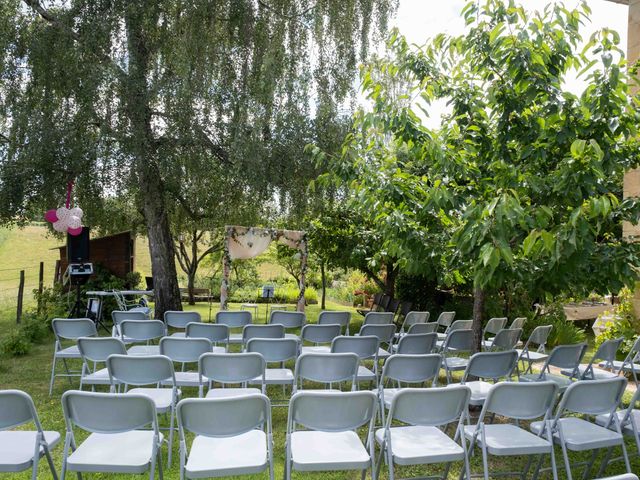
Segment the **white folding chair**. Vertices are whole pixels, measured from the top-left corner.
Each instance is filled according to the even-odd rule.
[[[471,330],[473,322],[472,320],[455,320],[448,326],[444,333],[438,333],[438,346],[441,348],[448,335],[454,331],[461,330]]]
[[[483,330],[482,335],[482,347],[488,348],[492,345],[493,339],[490,335],[495,336],[501,330],[505,329],[508,319],[505,317],[495,317],[488,320]]]
[[[553,381],[558,385],[562,393],[568,386],[572,384],[579,375],[578,371],[578,367],[587,349],[587,343],[567,345],[556,346],[549,355],[539,373],[534,373],[519,375],[519,382]],[[550,366],[567,370],[574,372],[570,377],[551,373]]]
[[[242,330],[247,325],[252,324],[252,316],[250,311],[240,310],[242,311],[221,311],[217,312],[215,317],[216,321],[215,323],[225,325],[230,329]],[[231,332],[229,336],[229,344],[242,344],[242,332],[238,333]]]
[[[212,344],[210,340],[206,338],[166,337],[160,339],[160,354],[169,357],[173,362],[181,364],[181,371],[175,372],[175,384],[179,387],[195,387],[200,388],[201,384],[200,379],[199,371],[185,371],[187,364],[197,364],[202,354],[212,353]],[[164,381],[163,385],[170,385],[170,381]]]
[[[156,466],[162,479],[161,445],[163,438],[158,428],[156,412],[153,401],[148,396],[72,391],[68,391],[61,397],[66,427],[66,433],[62,465],[61,480],[65,479],[66,471],[130,474],[141,474],[149,470],[149,478],[154,479]],[[81,444],[77,444],[74,432],[74,426],[91,433]],[[151,429],[141,429],[151,424]]]
[[[112,385],[107,368],[98,368],[98,364],[105,364],[109,356],[115,354],[126,355],[127,351],[125,345],[119,338],[109,337],[84,337],[77,340],[78,347],[83,360],[82,372],[79,389],[82,390],[84,385],[91,385],[93,391],[96,385]]]
[[[381,325],[394,323],[393,322],[395,314],[392,312],[373,312],[373,311],[366,314],[362,325]]]
[[[523,374],[532,373],[532,368],[534,363],[545,361],[550,355],[546,354],[545,347],[553,325],[547,325],[545,326],[539,326],[534,329],[527,340],[522,349],[516,349],[519,355],[519,362],[521,362],[523,367]]]
[[[377,356],[379,360],[383,360],[387,358],[391,355],[390,351],[396,331],[396,326],[393,324],[371,324],[367,325],[363,325],[360,330],[357,336],[376,336],[379,341],[378,352]]]
[[[453,322],[455,318],[456,312],[452,311],[445,312],[441,312],[436,321],[437,327],[438,329],[444,326],[445,332]]]
[[[195,322],[191,322],[186,325],[185,330],[185,338],[205,338],[212,342],[212,352],[217,353],[224,353],[228,351],[229,339],[229,327],[223,324],[219,324]],[[218,344],[222,344],[224,346],[219,346]]]
[[[284,385],[290,385],[292,388],[295,381],[294,375],[291,369],[285,367],[285,362],[297,358],[299,345],[295,339],[287,338],[278,338],[274,339],[266,338],[254,338],[247,343],[246,351],[261,354],[267,365],[271,363],[275,363],[279,364],[279,368],[266,368],[263,376],[253,381],[265,385],[282,385],[284,390]]]
[[[125,394],[137,394],[146,396],[153,401],[158,414],[169,414],[170,420],[168,446],[168,466],[171,466],[174,427],[175,409],[181,393],[175,386],[175,375],[172,361],[167,357],[159,355],[148,356],[111,355],[106,362],[112,385],[113,392],[116,386],[123,385]],[[171,381],[169,388],[161,388],[161,383],[167,380]],[[155,383],[156,387],[147,387]],[[135,388],[128,389],[129,385]]]
[[[512,322],[510,326],[508,327],[511,329],[523,329],[525,324],[527,320],[527,317],[516,317]]]
[[[300,330],[306,323],[306,317],[304,312],[292,312],[280,310],[274,310],[270,312],[269,323],[271,325],[282,325],[287,330]],[[291,338],[299,341],[299,335],[292,333],[286,333],[284,338]]]
[[[640,389],[636,389],[627,409],[620,409],[616,411],[621,427],[623,434],[633,437],[637,448],[638,453],[640,456],[640,410],[635,407],[640,399]],[[611,428],[615,428],[611,415],[607,414],[596,416],[596,423],[599,425]]]
[[[341,325],[336,323],[337,324],[308,324],[303,327],[301,331],[301,353],[326,353],[330,352],[331,347],[330,347],[332,340],[341,334]],[[304,345],[305,341],[313,344],[314,345],[306,346]]]
[[[38,465],[41,457],[45,455],[52,477],[57,480],[58,476],[50,452],[59,442],[60,434],[55,431],[44,431],[42,427],[32,399],[27,393],[17,390],[0,390],[0,472],[7,473],[20,472],[31,468],[32,472],[31,479],[36,480],[38,475]],[[15,427],[20,427],[32,422],[36,430],[14,430]]]
[[[178,405],[178,418],[180,441],[180,478],[201,478],[222,477],[260,473],[268,468],[270,480],[274,480],[273,440],[271,418],[271,407],[269,399],[264,395],[257,393],[240,397],[224,398],[191,398],[180,401]],[[196,434],[188,451],[187,449],[187,431]]]
[[[358,367],[357,378],[357,382],[373,382],[377,389],[378,381],[378,361],[379,341],[378,337],[372,335],[370,336],[340,336],[335,338],[332,343],[331,353],[355,353],[361,361]],[[372,370],[363,364],[364,360],[371,360],[373,363]]]
[[[411,311],[404,317],[400,332],[396,333],[396,337],[400,337],[407,333],[407,330],[414,325],[419,324],[424,324],[428,323],[430,316],[430,312],[426,311]],[[437,322],[433,322],[434,324]]]
[[[627,473],[631,473],[631,469],[618,416],[615,413],[624,392],[627,382],[625,378],[617,377],[608,379],[575,382],[567,388],[557,408],[556,413],[549,427],[553,435],[554,442],[560,445],[562,450],[567,478],[572,480],[571,463],[568,454],[569,449],[574,452],[593,451],[591,458],[586,464],[584,478],[589,478],[589,474],[598,454],[604,449],[609,449],[602,463],[598,476],[602,476],[609,460],[612,448],[617,446],[621,447]],[[575,414],[587,416],[611,415],[613,429],[598,425],[584,418],[578,418]],[[529,426],[533,432],[538,433],[543,429],[544,422],[534,422]],[[566,416],[565,412],[572,414]]]
[[[621,337],[615,339],[605,340],[598,348],[588,364],[580,364],[577,368],[577,379],[582,380],[588,380],[610,378],[618,377],[618,372],[614,370],[613,360],[615,360],[617,351],[625,338]],[[570,368],[561,370],[561,374],[571,377],[576,373]],[[595,367],[602,360],[605,369]]]
[[[208,384],[207,398],[216,398],[247,395],[256,393],[265,394],[265,377],[266,363],[264,358],[258,353],[246,353],[209,353],[201,355],[198,362],[199,388],[199,396],[203,397],[205,384]],[[261,388],[250,388],[246,385],[251,381],[259,382]],[[213,388],[214,381],[221,384],[223,388]],[[240,387],[226,387],[227,384],[240,384]]]
[[[113,325],[112,336],[116,337],[120,337],[121,335],[119,328],[120,323],[124,320],[149,320],[148,314],[143,311],[133,310],[114,310],[111,314]]]
[[[344,328],[344,334],[348,336],[350,334],[349,330],[349,326],[351,317],[351,312],[347,311],[321,311],[318,317],[317,324],[320,325],[324,325],[337,324],[341,326],[341,329]]]
[[[465,370],[468,364],[469,359],[460,355],[466,353],[468,354],[472,352],[474,339],[472,330],[463,329],[465,330],[452,330],[447,336],[442,347],[442,352],[443,357],[442,364],[446,374],[447,382],[451,384],[452,378],[452,372]]]
[[[470,393],[468,387],[457,385],[450,388],[419,389],[409,388],[400,390],[393,398],[384,427],[377,430],[375,436],[381,450],[377,465],[378,472],[385,457],[389,470],[389,480],[395,480],[394,465],[404,466],[446,463],[443,479],[447,479],[451,462],[462,462],[466,478],[470,480],[470,473],[466,443],[463,433],[463,429]],[[457,423],[453,440],[440,428]]]
[[[124,344],[141,343],[145,345],[134,345],[128,348],[128,354],[137,356],[154,355],[159,355],[159,346],[151,344],[152,341],[160,339],[166,335],[166,326],[164,322],[160,320],[122,320],[119,325],[120,337]]]
[[[631,373],[637,388],[639,385],[638,377],[637,375],[640,371],[640,364],[636,363],[640,361],[640,336],[638,336],[635,341],[631,349],[623,361],[613,360],[611,364],[618,374],[622,373],[624,374]],[[598,365],[601,367],[608,367],[607,362],[602,362]]]
[[[246,344],[252,339],[256,338],[273,338],[271,339],[285,338],[285,327],[279,324],[255,325],[251,324],[244,326],[242,334],[242,340],[243,348],[246,348]]]
[[[402,336],[397,344],[393,345],[392,348],[397,354],[428,354],[435,351],[437,342],[437,335],[436,331],[431,333],[409,333]],[[415,324],[419,326],[421,324]]]
[[[350,382],[352,390],[356,390],[357,386],[356,375],[357,377],[359,362],[359,357],[354,353],[308,353],[300,355],[296,361],[294,372],[295,381],[293,393],[301,391],[305,380],[316,383],[320,383],[326,388],[333,390],[334,386],[339,386],[344,383]]]
[[[551,468],[554,480],[558,478],[551,431],[551,413],[559,387],[553,382],[547,381],[527,384],[511,382],[498,383],[491,388],[485,402],[477,424],[464,427],[465,435],[470,442],[469,454],[472,454],[475,444],[481,448],[484,474],[484,479],[489,480],[489,474],[496,474],[494,468],[489,472],[488,456],[515,456],[525,455],[530,456],[523,472],[499,472],[503,475],[515,475],[525,478],[531,466],[533,456],[539,456],[534,478],[537,478],[544,455],[550,455]],[[534,434],[522,428],[518,422],[529,421],[542,418],[539,422],[542,428]],[[487,423],[487,415],[497,415],[512,420],[516,423]]]
[[[460,383],[468,386],[471,390],[470,405],[477,406],[483,405],[491,388],[501,379],[505,379],[509,380],[516,365],[518,356],[515,350],[495,352],[480,352],[471,356]],[[478,380],[469,380],[470,377]],[[486,381],[487,379],[492,381],[493,383]]]
[[[358,470],[365,474],[366,470],[371,469],[372,480],[376,480],[375,463],[375,449],[373,433],[377,402],[375,393],[368,391],[342,392],[300,391],[291,398],[287,426],[285,464],[285,479],[290,480],[292,470],[304,472]],[[368,423],[367,441],[364,445],[355,430]],[[307,430],[300,430],[298,426],[303,426]]]
[[[184,337],[186,326],[190,323],[198,323],[202,322],[200,313],[195,311],[166,311],[164,314],[164,321],[167,327],[167,331],[170,328],[181,330],[172,334],[174,336]]]
[[[488,344],[483,343],[483,348],[487,351],[506,351],[515,349],[519,341],[522,334],[522,329],[502,329],[498,331],[489,344],[485,347]]]
[[[97,336],[96,324],[92,320],[87,318],[69,319],[56,318],[52,320],[52,329],[55,336],[55,341],[49,389],[49,396],[53,395],[52,394],[54,383],[56,377],[67,377],[71,385],[71,377],[81,377],[81,372],[72,372],[67,363],[67,359],[81,359],[81,355],[75,342],[81,337],[90,337]],[[56,364],[58,359],[62,359],[66,374],[56,374]],[[70,339],[75,344],[63,348],[63,342]]]
[[[415,334],[432,333],[436,333],[437,337],[437,328],[438,326],[436,322],[431,322],[427,323],[416,323],[410,326],[405,334]]]

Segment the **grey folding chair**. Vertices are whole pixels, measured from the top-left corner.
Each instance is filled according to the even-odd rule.
[[[188,323],[198,323],[202,322],[200,313],[195,311],[166,311],[164,314],[164,321],[168,329],[171,328],[183,331],[173,333],[172,336],[185,336],[185,330]]]
[[[436,332],[431,333],[413,333],[407,334],[401,337],[397,345],[393,345],[393,350],[398,354],[429,354],[436,350],[437,336]]]
[[[383,324],[379,325],[375,324],[370,324],[368,325],[363,325],[360,330],[357,336],[375,336],[379,339],[378,355],[377,353],[378,359],[383,360],[387,358],[391,355],[390,351],[396,331],[396,326],[393,324]]]
[[[357,383],[356,379],[358,371],[359,362],[359,358],[357,354],[349,352],[350,353],[308,353],[300,355],[296,361],[294,372],[295,381],[293,393],[303,390],[304,381],[318,383],[331,390],[336,386],[349,382],[351,390],[357,390]]]
[[[105,364],[109,356],[115,354],[126,355],[127,351],[125,345],[119,338],[109,337],[84,337],[77,340],[78,347],[83,360],[82,372],[79,389],[82,390],[84,385],[91,385],[93,391],[96,385],[112,385],[107,368],[98,368],[98,364]]]
[[[623,361],[614,360],[610,362],[618,374],[622,373],[624,374],[631,373],[637,388],[639,383],[637,374],[640,372],[640,364],[636,363],[640,361],[640,336],[636,338],[636,339],[631,349]],[[601,362],[598,366],[608,368],[608,362]]]
[[[527,317],[518,317],[513,320],[513,321],[509,327],[511,329],[519,329],[517,328],[523,329],[525,324],[527,320]]]
[[[437,326],[438,326],[436,322],[431,322],[427,323],[417,323],[410,326],[405,334],[414,334],[433,333],[437,333]]]
[[[261,354],[245,352],[243,353],[209,353],[201,355],[198,362],[199,388],[199,397],[203,396],[205,384],[208,384],[207,398],[216,398],[236,396],[243,396],[256,393],[261,394],[265,393],[265,377],[266,363]],[[247,383],[254,381],[260,384],[260,388],[249,388]],[[215,382],[219,383],[223,388],[213,388]],[[228,384],[240,384],[240,387],[227,387]]]
[[[330,352],[330,347],[332,340],[341,334],[341,324],[306,324],[301,331],[301,353],[306,353],[319,352],[326,353]],[[314,345],[304,345],[305,342],[311,343]]]
[[[152,355],[159,355],[159,346],[150,343],[154,340],[158,340],[166,335],[166,326],[164,322],[160,320],[122,320],[119,325],[120,337],[124,344],[141,343],[145,343],[145,345],[134,345],[128,348],[128,354],[137,356]]]
[[[375,447],[373,433],[377,402],[375,393],[368,391],[342,392],[300,391],[291,398],[287,425],[285,463],[285,480],[290,480],[292,470],[304,472],[359,470],[364,477],[366,470],[371,469],[372,480],[376,480],[375,463]],[[364,446],[355,430],[368,423],[367,440]],[[297,426],[303,426],[307,430],[300,430]]]
[[[256,338],[251,340],[247,344],[246,351],[258,353],[263,357],[267,365],[271,363],[278,363],[280,368],[266,368],[264,378],[259,380],[259,383],[263,383],[266,385],[283,385],[281,386],[290,385],[292,388],[295,381],[294,375],[291,369],[285,367],[285,362],[297,358],[299,345],[295,339],[287,338],[268,339]]]
[[[360,362],[357,374],[357,382],[361,382],[365,381],[372,382],[378,387],[378,359],[379,341],[378,337],[372,335],[370,336],[340,336],[335,338],[332,343],[331,353],[354,353],[359,356]],[[373,360],[373,369],[370,369],[363,364],[365,360]]]
[[[394,397],[400,390],[409,386],[419,386],[431,382],[432,387],[436,387],[442,358],[439,354],[401,354],[389,357],[384,365],[378,388],[378,395],[380,403],[380,415],[384,422],[384,416],[385,408],[389,408]]]
[[[71,377],[80,377],[82,372],[74,372],[70,370],[66,360],[74,359],[79,360],[81,356],[76,343],[77,339],[83,337],[90,337],[97,336],[97,332],[95,324],[92,320],[87,318],[69,319],[56,318],[52,320],[52,329],[55,336],[54,353],[53,357],[49,389],[49,396],[53,395],[52,394],[54,382],[56,377],[67,377],[71,385]],[[56,374],[56,364],[59,359],[63,361],[65,372],[64,374]],[[69,346],[63,347],[65,340],[74,342],[74,344]]]
[[[349,336],[349,327],[351,316],[351,312],[347,311],[321,311],[318,317],[317,324],[320,325],[324,325],[337,324],[341,326],[341,329],[344,328],[344,334]]]
[[[133,310],[114,310],[111,314],[113,325],[112,336],[117,337],[121,336],[119,329],[120,321],[127,320],[149,320],[149,317],[147,313],[143,311]]]
[[[193,322],[186,325],[185,332],[185,338],[205,338],[211,341],[212,345],[212,352],[217,353],[223,353],[228,351],[229,337],[229,327],[223,324],[207,323]],[[222,343],[222,346],[217,345]]]
[[[399,337],[405,334],[410,327],[417,324],[424,324],[428,323],[430,316],[430,312],[426,311],[410,311],[404,318],[400,331],[397,335]],[[434,324],[437,322],[433,322]]]
[[[454,330],[449,333],[444,342],[442,349],[442,353],[443,357],[442,366],[445,370],[447,381],[450,384],[452,380],[452,372],[465,370],[468,364],[469,359],[460,355],[466,353],[468,354],[473,351],[474,339],[472,330]]]
[[[392,312],[368,312],[365,316],[363,323],[363,325],[374,325],[389,324],[393,323],[394,318],[395,314]]]
[[[625,378],[617,377],[614,378],[575,382],[567,388],[557,408],[556,413],[549,427],[553,435],[553,441],[561,446],[567,478],[572,480],[571,463],[567,451],[580,452],[592,450],[592,455],[585,468],[584,478],[590,478],[590,472],[599,453],[607,448],[607,453],[601,464],[598,476],[602,476],[609,461],[611,452],[614,447],[621,447],[627,473],[631,473],[631,469],[618,416],[614,414],[624,392],[627,382]],[[575,416],[576,414],[586,416],[611,415],[613,429],[601,426],[586,419]],[[529,426],[534,433],[539,433],[543,428],[543,422],[534,422]]]
[[[501,379],[505,379],[509,380],[516,365],[518,356],[515,350],[491,352],[483,352],[477,353],[471,356],[460,383],[468,386],[471,390],[470,405],[477,406],[483,405],[491,388]],[[469,381],[470,377],[478,379]],[[486,381],[490,379],[493,383]]]
[[[436,321],[438,328],[444,327],[445,331],[446,331],[453,322],[454,321],[456,312],[452,311],[447,311],[449,312],[441,312]]]
[[[268,468],[270,480],[274,480],[274,465],[271,405],[267,397],[259,393],[244,396],[227,398],[191,398],[182,400],[178,405],[178,418],[180,441],[180,478],[204,478],[233,476],[260,473]],[[187,431],[196,435],[187,451]]]
[[[271,339],[285,338],[285,327],[279,324],[269,324],[267,325],[247,325],[243,328],[242,339],[243,347],[252,339],[257,338],[273,338]]]
[[[488,347],[484,347],[486,351],[504,351],[516,349],[516,346],[520,340],[522,333],[522,329],[501,329],[493,338]]]
[[[445,342],[444,341],[451,332],[459,330],[471,330],[473,322],[472,320],[455,320],[449,326],[444,333],[438,333],[438,338],[441,345]]]
[[[476,425],[464,426],[465,435],[470,442],[469,455],[473,452],[475,445],[481,447],[484,475],[484,479],[489,480],[489,474],[516,475],[522,478],[526,478],[534,456],[539,456],[534,478],[537,478],[544,455],[549,455],[554,480],[558,479],[551,429],[551,418],[552,410],[558,391],[558,385],[552,382],[525,383],[503,382],[493,386],[489,392]],[[529,456],[523,472],[497,472],[493,469],[489,472],[488,455],[504,457],[525,455]],[[535,420],[541,418],[537,423],[542,427],[534,434],[521,427],[518,422]],[[489,423],[486,417],[497,415],[515,421],[515,423]]]
[[[153,401],[145,395],[125,395],[106,393],[67,391],[62,397],[62,405],[66,428],[61,477],[64,480],[67,471],[75,471],[81,479],[80,473],[90,472],[128,474],[142,474],[148,470],[150,480],[154,479],[156,467],[162,480],[161,444],[163,439],[158,427],[156,410]],[[80,445],[75,441],[74,426],[90,434]],[[150,425],[152,430],[142,429]]]
[[[550,356],[546,353],[545,348],[548,338],[553,327],[552,325],[547,325],[545,326],[539,326],[534,329],[522,349],[516,349],[519,355],[519,360],[522,364],[523,370],[522,374],[532,373],[533,364],[544,361]]]
[[[638,453],[640,456],[640,410],[635,407],[640,399],[640,389],[637,388],[627,408],[620,409],[616,411],[615,415],[617,415],[623,434],[633,437],[636,444]],[[611,428],[615,428],[612,416],[608,414],[604,414],[596,417],[596,423],[599,425]]]
[[[559,386],[560,392],[564,392],[568,386],[572,384],[579,376],[578,367],[587,349],[587,343],[581,343],[583,344],[565,345],[558,346],[554,348],[545,362],[539,373],[534,373],[519,375],[519,381],[524,382],[553,381]],[[550,367],[555,367],[575,372],[570,376],[551,374]]]
[[[505,317],[495,317],[488,320],[483,330],[482,335],[483,342],[482,346],[486,348],[490,347],[493,341],[493,337],[491,335],[495,336],[499,331],[505,329],[508,319]]]
[[[44,431],[42,427],[32,399],[27,393],[17,390],[0,390],[0,473],[12,473],[19,472],[32,468],[32,480],[37,480],[39,460],[42,456],[46,458],[52,477],[57,480],[57,475],[50,451],[60,442],[60,434],[55,431]],[[26,430],[22,428],[14,431],[14,427],[21,427],[32,422],[36,430]]]
[[[269,325],[282,325],[287,330],[300,330],[306,323],[306,317],[304,312],[275,310],[271,312],[269,320]],[[291,333],[286,333],[284,338],[292,338],[299,341],[299,335]]]
[[[181,393],[175,386],[175,375],[172,361],[167,357],[159,355],[150,356],[111,355],[106,362],[113,390],[116,386],[123,385],[125,389],[124,393],[128,394],[143,395],[153,400],[157,414],[169,414],[168,465],[171,466],[174,427],[175,409]],[[163,388],[159,385],[168,380],[172,383],[168,388]],[[154,383],[155,387],[148,387]],[[129,385],[135,387],[129,389]]]
[[[202,354],[212,353],[212,344],[210,340],[206,338],[166,337],[160,339],[160,354],[168,357],[175,363],[181,364],[181,371],[175,372],[175,384],[179,387],[201,387],[199,371],[185,371],[188,364],[197,364]],[[162,384],[170,385],[168,381]]]
[[[380,470],[384,457],[389,469],[389,480],[395,480],[394,465],[404,466],[447,463],[442,479],[447,479],[451,462],[462,462],[467,479],[471,479],[466,443],[463,432],[470,391],[466,386],[457,385],[450,388],[419,389],[409,388],[400,390],[393,398],[384,427],[377,430],[375,436],[381,450],[376,469]],[[451,423],[457,423],[453,439],[442,430]]]
[[[230,330],[233,329],[240,330],[240,333],[235,333],[231,332],[229,336],[229,344],[242,344],[242,329],[247,325],[252,324],[252,316],[250,311],[240,310],[242,311],[220,311],[216,313],[215,319],[216,319],[215,323],[226,325]]]
[[[621,336],[620,338],[607,340],[600,345],[594,354],[591,360],[588,364],[580,364],[577,368],[577,378],[580,380],[589,380],[609,378],[613,378],[618,376],[618,372],[613,372],[614,368],[613,361],[615,360],[617,351],[624,340]],[[561,370],[561,374],[572,377],[575,373],[571,368]],[[607,370],[593,366],[598,365],[601,360],[604,366]]]

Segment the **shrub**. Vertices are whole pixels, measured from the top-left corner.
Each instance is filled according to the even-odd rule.
[[[32,312],[29,312],[24,315],[20,329],[19,329],[27,340],[32,343],[40,343],[48,336],[49,330],[49,325],[46,319]]]
[[[547,350],[556,347],[554,346],[580,343],[586,341],[586,333],[572,322],[566,320],[563,308],[562,302],[554,302],[547,305],[543,314],[535,315],[528,319],[524,326],[522,338],[526,340],[534,329],[538,326],[549,325],[553,326],[547,342]]]
[[[30,350],[32,345],[22,329],[14,329],[4,337],[0,343],[0,351],[4,354],[12,356],[22,356],[27,354]]]
[[[615,308],[613,314],[614,319],[606,323],[604,329],[600,334],[596,336],[595,343],[596,349],[600,344],[606,340],[623,337],[624,339],[617,353],[619,359],[624,358],[632,348],[636,338],[640,331],[640,323],[635,317],[631,300],[633,294],[627,289],[623,289],[620,293],[620,303]]]

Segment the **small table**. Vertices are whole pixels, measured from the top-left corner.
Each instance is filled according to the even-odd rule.
[[[282,304],[268,304],[267,307],[267,313],[269,316],[271,312],[278,310],[283,311],[287,311],[288,309],[288,305]]]
[[[258,311],[259,305],[256,303],[245,303],[241,304],[241,310],[254,310],[254,319],[257,319],[258,315]]]
[[[111,297],[115,297],[117,301],[119,296],[136,296],[153,295],[153,290],[120,290],[118,291],[87,291],[86,294],[89,297],[96,297],[100,298]],[[101,300],[96,313],[96,323],[104,326],[103,323],[102,300]]]

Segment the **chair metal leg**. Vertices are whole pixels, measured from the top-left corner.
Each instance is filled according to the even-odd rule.
[[[561,427],[559,425],[558,429],[563,456],[567,478],[568,480],[572,480],[571,467],[570,461],[568,455],[567,449]]]
[[[49,468],[51,472],[51,474],[54,480],[58,480],[58,477],[57,472],[50,453],[48,446],[44,445],[44,453],[48,463]]]
[[[57,358],[56,357],[56,353],[54,350],[54,353],[52,363],[51,377],[50,380],[49,396],[53,395],[52,394],[54,384],[55,376],[55,371]]]
[[[591,470],[598,454],[600,450],[594,450],[592,453],[590,460],[588,461],[584,471],[583,478],[583,480],[588,480],[590,475]],[[609,448],[608,451],[610,455],[610,448]]]
[[[603,476],[604,472],[606,469],[610,460],[613,449],[613,447],[611,447],[607,449],[607,451],[598,471],[598,478]]]
[[[484,480],[489,480],[488,456],[486,449],[486,440],[484,428],[483,426],[481,429],[481,446],[483,466]]]

